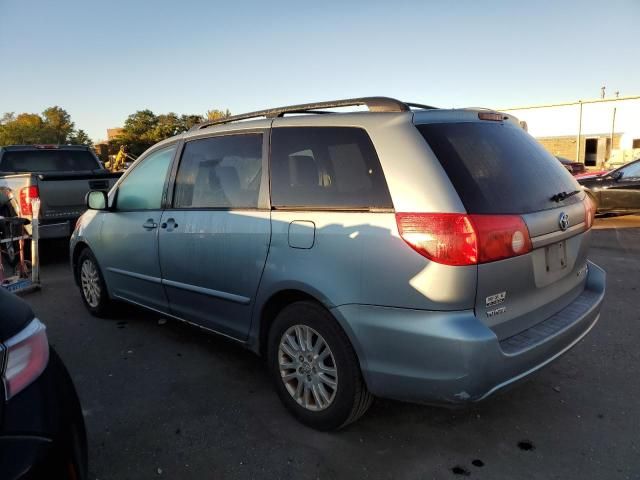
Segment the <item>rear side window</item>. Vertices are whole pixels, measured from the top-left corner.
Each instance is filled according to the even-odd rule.
[[[271,152],[271,198],[273,207],[294,207],[352,209],[385,208],[393,208],[384,176],[373,145],[366,132],[362,129],[350,127],[281,127],[272,129]]]
[[[5,172],[60,172],[89,171],[102,168],[97,160],[89,151],[77,150],[49,149],[41,150],[6,151],[2,157],[0,164],[0,171]]]
[[[176,179],[174,208],[257,208],[262,172],[262,134],[238,134],[214,137],[190,141],[185,145]]]
[[[560,162],[550,154],[534,139],[520,128],[507,123],[487,122],[469,122],[463,123],[425,124],[416,126],[437,157],[457,191],[468,213],[485,214],[523,214],[552,208],[581,201],[581,197],[577,195],[570,197],[563,202],[557,203],[551,200],[552,196],[560,192],[570,192],[581,188]]]

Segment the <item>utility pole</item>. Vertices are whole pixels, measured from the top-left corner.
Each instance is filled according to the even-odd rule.
[[[583,108],[583,104],[581,100],[579,100],[579,122],[577,138],[576,143],[576,157],[575,161],[580,162],[581,146],[581,136],[582,122]]]
[[[610,142],[611,149],[610,152],[612,152],[613,151],[614,139],[615,126],[616,114],[617,108],[615,107],[613,108],[612,123],[611,133]],[[607,161],[609,160],[610,156],[610,154],[608,159],[607,157]]]

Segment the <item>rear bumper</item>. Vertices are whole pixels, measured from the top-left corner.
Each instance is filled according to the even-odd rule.
[[[376,396],[430,404],[463,404],[481,400],[537,371],[572,348],[591,330],[598,320],[605,289],[605,272],[590,261],[585,291],[572,303],[551,317],[527,330],[502,341],[474,315],[474,311],[436,312],[363,305],[346,305],[332,310],[348,334],[358,354],[365,379],[370,391]]]
[[[74,219],[49,221],[40,221],[38,227],[39,239],[69,238],[71,235],[77,219],[73,218]]]
[[[23,478],[28,472],[33,472],[40,464],[44,462],[52,445],[51,440],[45,437],[40,437],[32,435],[13,435],[9,436],[0,436],[0,467],[2,467],[2,478],[10,480]]]
[[[67,438],[72,425],[78,428],[82,448],[86,449],[86,437],[80,404],[70,376],[56,352],[51,347],[48,365],[39,377],[24,390],[4,404],[0,419],[0,478],[7,479],[21,478],[24,473],[28,471],[36,478],[61,478],[58,472],[47,471],[51,466],[53,455],[68,449]],[[0,401],[4,401],[4,392],[0,386]],[[37,475],[46,472],[42,477]]]

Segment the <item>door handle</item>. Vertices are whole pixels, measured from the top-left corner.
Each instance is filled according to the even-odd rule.
[[[165,222],[161,223],[161,228],[166,229],[168,230],[166,231],[172,231],[179,226],[178,225],[177,223],[176,223],[174,218],[170,218]]]
[[[158,225],[154,220],[150,218],[142,225],[144,229],[150,230],[154,229],[158,227]]]

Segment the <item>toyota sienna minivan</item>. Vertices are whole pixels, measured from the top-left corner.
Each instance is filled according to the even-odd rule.
[[[339,429],[362,416],[376,396],[430,404],[462,405],[480,401],[547,365],[579,342],[597,323],[605,287],[605,272],[587,259],[595,208],[570,173],[521,128],[515,117],[486,109],[441,109],[380,97],[373,97],[277,108],[204,123],[148,149],[108,193],[94,190],[87,195],[88,212],[79,219],[70,244],[73,271],[86,307],[97,316],[107,316],[114,301],[128,302],[227,336],[266,358],[279,398],[301,422],[321,430]],[[369,111],[336,112],[336,107],[365,106]]]

